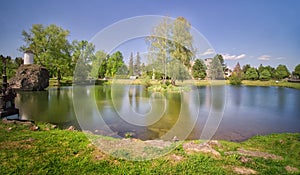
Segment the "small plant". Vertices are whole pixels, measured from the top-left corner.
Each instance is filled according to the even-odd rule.
[[[135,133],[131,132],[126,132],[124,136],[126,138],[134,138],[132,137],[136,134]]]

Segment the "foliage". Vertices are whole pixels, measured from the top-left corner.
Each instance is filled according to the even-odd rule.
[[[223,73],[226,67],[226,64],[224,63],[224,59],[222,55],[220,54],[215,55],[216,58],[218,58],[223,69]]]
[[[216,55],[212,60],[212,61],[209,67],[208,68],[209,74],[209,78],[213,79],[211,80],[224,79],[224,74],[223,65],[221,64],[219,56]]]
[[[230,84],[235,85],[240,85],[242,84],[243,76],[243,72],[240,66],[239,62],[238,62],[234,69],[232,74],[230,78],[229,77]]]
[[[244,74],[246,74],[247,70],[252,67],[249,65],[251,64],[247,64],[242,67],[242,72],[243,70]]]
[[[249,68],[248,68],[246,72],[244,77],[246,78],[244,79],[251,80],[256,80],[260,77],[258,77],[258,73],[256,69],[252,67],[251,67]]]
[[[133,53],[131,52],[129,63],[129,76],[133,76],[134,72],[133,71],[134,67],[133,58]]]
[[[271,78],[271,73],[266,69],[265,69],[260,73],[259,78],[260,80],[265,81],[272,79]]]
[[[295,67],[294,74],[300,77],[300,64],[299,64]]]
[[[270,72],[272,80],[273,79],[277,78],[276,77],[276,72],[275,68],[274,68],[269,65],[264,68],[266,69]]]
[[[58,73],[61,73],[63,76],[70,68],[71,59],[70,50],[71,46],[67,39],[68,34],[69,36],[69,31],[57,26],[53,24],[45,27],[41,24],[34,24],[28,32],[23,30],[22,32],[23,40],[26,44],[22,46],[21,45],[20,50],[24,52],[28,50],[33,51],[34,55],[34,59],[35,63],[46,67],[49,71],[51,77],[56,76],[55,75],[59,77]]]
[[[10,56],[3,57],[5,56],[1,55],[0,56],[0,71],[1,77],[2,79],[3,67],[3,59],[5,59],[6,63],[6,75],[8,79],[12,78],[15,74],[16,70],[18,67],[18,65],[14,62]]]
[[[265,68],[262,64],[261,64],[260,64],[257,70],[260,75],[261,73]]]
[[[97,79],[98,78],[103,78],[105,77],[106,69],[106,64],[107,60],[106,60],[108,56],[105,52],[106,51],[97,51],[95,55],[95,59],[92,62],[92,66],[91,75],[92,77]]]
[[[192,45],[192,36],[190,32],[191,25],[189,23],[186,19],[182,17],[178,17],[176,20],[172,21],[166,16],[159,24],[153,28],[153,31],[150,36],[145,39],[149,46],[148,49],[148,58],[151,65],[155,68],[155,72],[159,72],[164,75],[163,79],[165,80],[169,75],[174,82],[178,79],[182,80],[188,77],[188,71],[186,71],[190,66],[190,61],[194,55],[194,49]]]
[[[190,66],[190,61],[194,55],[194,49],[192,45],[193,38],[190,32],[191,25],[186,19],[182,17],[178,17],[173,23],[172,28],[171,26],[172,38],[172,43],[171,54],[172,58],[174,58],[181,61],[180,62],[184,65],[189,68]]]
[[[142,72],[141,67],[141,62],[140,58],[141,60],[139,53],[140,52],[137,52],[136,59],[134,66],[134,70],[133,68],[134,72],[133,70],[134,74],[134,75],[139,76],[141,75],[141,70]]]
[[[110,77],[114,77],[118,71],[119,68],[124,64],[123,60],[123,56],[121,52],[119,51],[118,51],[114,53],[108,58],[107,63],[106,76]]]
[[[206,76],[206,66],[203,61],[204,60],[198,59],[196,59],[194,64],[192,68],[193,77],[199,79],[197,78],[204,79]]]
[[[277,66],[276,70],[275,75],[277,79],[282,79],[287,78],[290,74],[286,66],[281,64]]]

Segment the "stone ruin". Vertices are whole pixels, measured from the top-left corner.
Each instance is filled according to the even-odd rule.
[[[39,91],[43,90],[49,86],[49,71],[44,67],[38,65],[30,64],[20,66],[17,70],[16,75],[12,78],[10,79],[9,83],[10,87],[16,90],[31,91]]]

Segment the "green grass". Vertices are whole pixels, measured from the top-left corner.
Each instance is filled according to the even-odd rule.
[[[300,83],[295,83],[284,81],[280,81],[276,82],[276,80],[262,81],[256,80],[258,81],[243,80],[242,83],[243,85],[250,86],[274,86],[285,87],[297,89],[300,89]]]
[[[276,82],[276,80],[262,81],[258,80],[254,81],[250,80],[243,80],[241,85],[250,86],[274,86],[285,87],[289,88],[300,89],[300,83],[295,83],[284,81],[280,81]],[[183,81],[176,81],[176,85],[178,86],[191,85],[201,86],[222,85],[230,85],[229,80],[217,80],[213,81],[207,80],[187,80]],[[131,79],[111,79],[109,80],[96,80],[95,85],[100,85],[104,83],[107,84],[114,84],[141,85],[145,84],[143,79],[129,80]],[[72,84],[72,77],[64,77],[61,81],[61,86],[71,86]],[[52,77],[49,81],[49,87],[57,87],[57,79]],[[150,84],[153,85],[160,85],[161,81],[159,80],[150,80]]]
[[[162,157],[152,160],[135,162],[118,159],[105,154],[92,145],[89,140],[83,132],[54,129],[48,124],[38,124],[40,129],[37,131],[31,131],[27,125],[7,123],[0,122],[0,174],[234,174],[232,167],[243,167],[250,168],[261,174],[288,174],[284,167],[291,166],[300,169],[300,164],[299,160],[300,154],[300,134],[275,134],[264,136],[257,136],[252,138],[247,141],[239,143],[225,141],[221,141],[222,147],[215,149],[223,155],[217,158],[209,154],[201,153],[197,153],[187,154],[180,145],[170,153]],[[250,162],[244,163],[240,161],[241,156],[236,154],[227,155],[226,152],[231,151],[235,151],[239,148],[268,152],[283,157],[283,160],[276,160],[260,158],[251,158]],[[118,154],[126,154],[126,151],[119,150]],[[180,160],[173,159],[172,156],[180,156]],[[147,151],[155,151],[155,149],[148,147]],[[94,139],[98,137],[91,135]],[[299,171],[294,173],[296,175]]]

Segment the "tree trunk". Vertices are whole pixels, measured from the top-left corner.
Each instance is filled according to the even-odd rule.
[[[58,83],[57,81],[58,85],[58,89],[60,89],[60,84],[61,76],[60,69],[58,69],[57,77]]]

